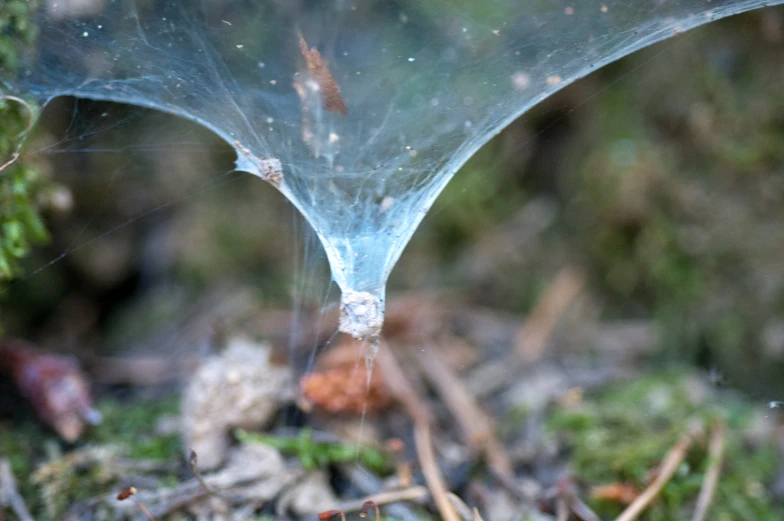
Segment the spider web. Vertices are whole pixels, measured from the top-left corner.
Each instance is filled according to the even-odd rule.
[[[41,104],[63,95],[133,104],[181,116],[209,128],[237,150],[236,168],[256,175],[275,185],[309,221],[325,247],[334,279],[343,292],[343,330],[359,337],[376,336],[382,324],[385,281],[407,242],[450,177],[481,146],[531,106],[597,68],[641,48],[707,22],[758,7],[780,3],[755,0],[539,0],[521,3],[515,0],[447,0],[379,2],[203,0],[199,2],[141,0],[74,2],[52,0],[39,8],[39,35],[35,47],[20,49],[23,65],[15,75],[0,71],[0,92],[35,97]]]

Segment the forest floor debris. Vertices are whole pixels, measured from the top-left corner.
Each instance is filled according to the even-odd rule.
[[[12,471],[11,466],[8,460],[4,458],[0,460],[0,507],[3,508],[9,507],[14,513],[20,521],[34,521],[23,498],[19,493],[16,486],[16,480]]]
[[[783,510],[768,497],[766,488],[778,471],[775,457],[780,411],[755,404],[712,384],[709,376],[689,371],[661,370],[640,374],[645,359],[617,355],[617,347],[580,354],[563,347],[561,338],[573,327],[566,321],[552,348],[541,353],[524,374],[490,394],[478,396],[468,384],[475,368],[510,353],[464,335],[464,324],[453,317],[480,317],[495,332],[474,338],[503,338],[511,350],[519,326],[489,312],[442,305],[435,298],[419,305],[430,316],[440,316],[440,327],[421,326],[415,317],[391,313],[393,329],[377,358],[373,373],[383,384],[392,402],[365,416],[355,406],[327,413],[297,409],[296,387],[289,368],[278,366],[274,348],[251,340],[229,341],[227,347],[203,363],[201,368],[217,366],[221,390],[242,384],[248,371],[274,385],[274,412],[264,423],[244,424],[256,415],[218,422],[225,444],[224,462],[209,471],[190,458],[177,427],[182,421],[181,400],[172,395],[162,401],[151,386],[140,387],[151,396],[127,401],[98,400],[104,423],[87,431],[82,447],[66,448],[32,423],[0,432],[0,451],[14,455],[8,462],[16,475],[35,478],[20,484],[19,493],[38,521],[84,519],[87,515],[137,520],[141,514],[133,501],[117,501],[117,493],[133,485],[137,493],[132,497],[159,521],[245,514],[273,515],[280,519],[309,519],[324,511],[361,512],[368,500],[379,506],[382,516],[417,521],[436,515],[445,520],[513,521],[524,511],[532,521],[564,519],[662,521],[674,517],[723,520],[743,509],[765,521],[777,519]],[[330,367],[347,367],[341,378],[367,382],[364,360],[352,340],[343,339],[324,351],[314,365],[316,373]],[[223,417],[228,403],[221,392],[211,392],[216,404],[205,417]],[[696,424],[710,426],[710,435],[696,436],[690,429]],[[537,373],[552,383],[546,387],[535,383]],[[227,360],[236,358],[241,370],[228,369]],[[236,400],[241,407],[258,401]]]

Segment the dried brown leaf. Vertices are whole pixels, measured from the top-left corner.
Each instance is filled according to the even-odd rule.
[[[302,54],[305,59],[307,68],[312,78],[318,85],[321,90],[324,103],[324,107],[326,111],[339,113],[344,115],[348,113],[348,109],[344,101],[341,96],[339,88],[320,53],[315,47],[309,49],[307,43],[300,34],[299,41],[299,46]]]

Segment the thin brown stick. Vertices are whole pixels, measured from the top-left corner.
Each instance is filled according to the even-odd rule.
[[[482,449],[490,466],[496,473],[506,477],[514,476],[511,461],[502,445],[495,436],[491,420],[484,412],[458,376],[449,366],[442,361],[434,349],[426,349],[417,353],[417,359],[427,379],[433,386],[457,422],[470,449],[475,450]]]
[[[16,486],[16,482],[8,459],[0,459],[0,506],[9,506],[20,521],[34,521],[22,497],[19,493]]]
[[[371,500],[366,500],[363,504],[358,515],[362,518],[366,518],[371,508],[375,511],[375,515],[374,521],[381,521],[381,517],[380,510],[378,505],[375,501]]]
[[[565,499],[562,497],[556,498],[556,521],[568,521],[570,514],[570,510]]]
[[[217,497],[224,500],[228,500],[223,495],[212,488],[207,484],[201,475],[198,469],[198,457],[197,453],[193,450],[191,450],[190,453],[189,463],[190,469],[193,475],[196,480],[207,493],[212,496]]]
[[[136,495],[137,491],[134,487],[128,487],[120,492],[115,498],[120,501],[124,501],[130,499],[145,516],[147,517],[148,521],[157,521],[150,511],[140,502],[132,497]]]
[[[514,337],[514,351],[499,361],[486,363],[471,376],[466,385],[477,397],[487,396],[505,385],[510,380],[518,377],[522,369],[535,363],[543,356],[553,331],[564,313],[581,292],[584,286],[584,276],[576,267],[566,267],[561,270],[547,289],[523,324],[518,329]]]
[[[473,521],[473,515],[471,510],[461,498],[455,494],[450,491],[447,495],[452,504],[456,509],[463,519],[465,521]]]
[[[349,501],[339,504],[339,509],[345,512],[357,511],[361,509],[366,502],[373,501],[377,506],[406,501],[417,501],[422,500],[428,497],[429,493],[427,488],[423,486],[415,486],[407,488],[380,493],[368,496],[362,499]]]
[[[13,152],[8,160],[0,166],[0,172],[1,172],[16,161],[17,161],[20,156],[21,152],[21,147],[18,148]]]
[[[704,521],[710,508],[721,471],[726,441],[726,426],[723,421],[719,421],[713,427],[708,449],[708,466],[696,505],[692,521]]]
[[[417,453],[425,480],[441,517],[445,521],[460,521],[459,517],[447,496],[448,491],[434,456],[430,431],[432,415],[423,398],[418,395],[387,346],[382,346],[377,356],[377,361],[384,375],[384,379],[391,394],[406,408],[414,423],[414,435]]]
[[[386,344],[382,344],[376,359],[379,365],[379,369],[383,374],[385,383],[390,393],[396,400],[402,404],[415,423],[430,423],[432,420],[432,415],[423,398],[417,393],[416,389],[409,380]]]
[[[416,353],[416,358],[426,379],[431,383],[437,393],[456,421],[462,433],[465,442],[471,450],[477,450],[483,446],[492,435],[492,429],[490,420],[479,407],[477,403],[462,383],[457,375],[440,358],[435,349],[425,348]]]
[[[142,513],[147,517],[148,521],[157,521],[155,517],[152,514],[143,504],[135,500],[133,501]]]
[[[516,352],[522,361],[529,364],[541,357],[547,345],[548,340],[559,320],[569,306],[581,292],[584,286],[584,277],[580,271],[573,267],[566,267],[561,270],[539,301],[526,321],[516,334],[515,343]]]
[[[583,521],[601,521],[598,515],[592,511],[588,505],[583,502],[579,497],[575,496],[570,499],[570,507],[575,516]]]
[[[416,442],[417,452],[424,477],[439,512],[444,521],[459,521],[459,517],[447,496],[448,490],[439,469],[433,452],[432,441],[429,423],[419,422],[414,425],[414,438]]]
[[[692,443],[693,437],[691,433],[687,433],[678,441],[668,453],[662,463],[660,469],[652,483],[628,506],[615,521],[634,521],[650,504],[660,492],[661,490],[672,477],[684,459]]]

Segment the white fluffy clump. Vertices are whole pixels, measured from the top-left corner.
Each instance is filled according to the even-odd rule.
[[[253,430],[262,428],[270,422],[282,404],[293,399],[296,393],[289,367],[273,365],[270,360],[271,346],[240,337],[230,340],[227,348],[219,355],[209,357],[199,368],[191,379],[184,393],[182,408],[183,433],[186,453],[192,450],[197,453],[199,469],[212,469],[224,462],[229,446],[230,431],[235,428]]]
[[[380,297],[368,292],[352,291],[343,291],[341,299],[339,330],[358,339],[366,339],[378,337],[382,329],[384,317],[384,304]]]

